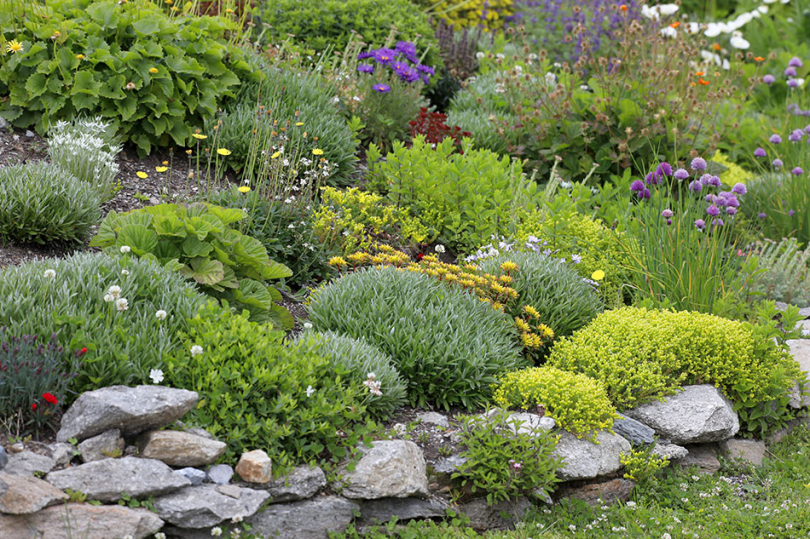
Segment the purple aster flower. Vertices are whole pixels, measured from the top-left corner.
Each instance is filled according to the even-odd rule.
[[[754,151],[753,155],[756,157],[765,157],[766,155],[766,153],[764,149],[760,147],[759,147]]]
[[[801,59],[797,57],[793,57],[788,63],[789,68],[790,67],[802,67],[803,65],[802,61]]]
[[[715,226],[723,226],[724,224],[723,220],[721,218],[717,218],[712,220],[712,225]]]
[[[390,86],[389,86],[385,84],[376,84],[372,86],[373,90],[379,93],[388,93],[390,90]]]
[[[765,219],[766,217],[766,213],[762,212],[760,212],[757,217],[760,219]]]
[[[673,217],[674,213],[669,209],[665,209],[661,212],[661,216],[668,219],[672,217]]]
[[[370,52],[362,52],[358,54],[357,59],[361,60],[363,59],[370,58],[374,56],[374,52],[372,51],[368,51]]]
[[[700,192],[703,186],[700,180],[695,180],[689,183],[689,189],[695,192]]]
[[[794,142],[799,142],[803,139],[804,131],[801,129],[797,129],[792,131],[788,138],[789,141]]]
[[[687,179],[689,177],[689,173],[684,169],[680,168],[674,172],[674,178],[681,180]]]
[[[636,181],[632,182],[630,188],[631,192],[642,193],[645,188],[645,183],[640,180],[634,180]]]
[[[697,229],[702,230],[705,228],[705,221],[702,219],[699,219],[695,220],[694,224]]]
[[[705,160],[705,159],[699,157],[694,159],[693,159],[690,166],[693,170],[704,170],[707,168],[707,164]]]
[[[738,210],[736,208],[732,207],[728,207],[727,209],[726,207],[726,213],[731,216],[735,215],[736,214]]]
[[[775,168],[781,168],[783,165],[783,163],[781,159],[778,158],[773,160],[772,165]]]
[[[666,162],[661,162],[655,171],[664,176],[669,176],[673,174],[672,167]],[[810,128],[810,126],[807,127]],[[810,131],[807,132],[810,133]]]
[[[788,216],[792,217],[794,214],[795,213],[792,209],[788,211]]]
[[[747,189],[744,184],[740,183],[736,183],[731,189],[732,193],[734,193],[740,195],[744,195],[747,193]]]
[[[575,264],[577,264],[581,263],[582,258],[580,255],[576,254],[572,254],[571,257],[572,262]]]
[[[705,212],[709,215],[715,217],[720,214],[720,211],[718,207],[714,205],[710,205]]]
[[[357,68],[358,72],[364,73],[371,74],[374,72],[374,67],[373,65],[365,64],[359,64]]]
[[[792,88],[795,88],[799,86],[799,80],[797,79],[791,79],[787,81],[787,85]]]
[[[803,174],[805,174],[804,173],[803,169],[799,167],[795,167],[791,172],[795,175],[799,176]]]
[[[791,66],[791,67],[786,68],[784,71],[784,75],[787,77],[794,77],[798,74],[795,68]]]
[[[400,54],[415,64],[418,61],[416,47],[413,42],[398,41],[395,47],[396,52]]]
[[[387,65],[391,63],[394,59],[396,55],[395,51],[391,49],[387,48],[382,48],[374,51],[374,57],[377,62],[381,64]]]
[[[421,64],[418,64],[416,67],[417,70],[422,73],[430,76],[434,76],[435,75],[435,71],[433,67]]]
[[[766,74],[763,78],[763,82],[769,85],[773,84],[776,80],[774,76],[770,74]]]
[[[781,136],[777,134],[774,134],[769,137],[769,142],[773,144],[779,144],[783,141],[782,140]]]

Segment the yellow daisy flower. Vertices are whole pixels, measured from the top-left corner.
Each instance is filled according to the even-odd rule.
[[[231,155],[231,151],[223,148],[219,148],[217,151],[218,154],[224,156],[226,156]]]
[[[199,140],[203,140],[208,138],[206,137],[208,136],[197,133],[195,133],[191,136]]]
[[[139,171],[135,173],[139,178],[144,179],[148,178],[148,176],[145,172]]]
[[[313,155],[319,156],[324,154],[324,151],[316,148],[312,150]]]
[[[169,169],[168,168],[164,166],[160,166],[155,168],[156,172],[163,173],[161,172],[165,172]]]
[[[9,53],[15,54],[23,51],[23,45],[16,40],[12,40],[7,43],[6,47],[6,51]]]
[[[246,186],[240,186],[239,188],[238,186],[238,191],[244,194],[248,193],[251,189],[250,187]]]
[[[605,278],[605,272],[602,270],[598,270],[594,271],[591,277],[593,281],[599,281]]]

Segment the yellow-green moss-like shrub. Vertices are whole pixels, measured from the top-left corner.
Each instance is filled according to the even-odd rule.
[[[482,27],[487,31],[496,31],[502,29],[506,18],[513,14],[513,0],[442,0],[438,2],[434,0],[418,0],[418,4],[431,9],[429,13],[445,21],[449,25],[457,29],[472,27]]]
[[[510,372],[500,378],[494,394],[494,402],[501,407],[529,409],[541,405],[545,407],[547,415],[555,419],[557,425],[581,438],[586,435],[594,439],[598,431],[612,428],[614,420],[617,416],[616,411],[601,383],[582,374],[567,372],[551,366],[542,366]]]
[[[615,406],[621,410],[672,394],[682,385],[708,383],[720,388],[734,403],[737,410],[756,408],[758,403],[771,403],[775,395],[786,396],[799,374],[795,362],[770,341],[760,342],[752,325],[701,313],[662,311],[628,307],[601,314],[589,325],[556,344],[549,359],[549,364],[567,371],[583,373],[601,382]],[[741,414],[742,420],[749,416]]]

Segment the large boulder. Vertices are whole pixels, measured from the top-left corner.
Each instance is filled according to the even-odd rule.
[[[271,505],[266,509],[245,520],[252,528],[251,533],[261,537],[271,537],[275,539],[328,539],[330,532],[343,532],[353,520],[354,513],[360,509],[357,504],[349,500],[336,496],[323,496],[307,500],[289,503]]]
[[[13,453],[8,456],[8,463],[2,471],[12,475],[19,475],[32,476],[36,473],[42,474],[50,472],[56,465],[56,461],[49,457],[28,450],[24,450],[17,453]]]
[[[791,393],[789,405],[794,408],[798,409],[806,406],[810,406],[810,339],[801,339],[799,340],[788,340],[787,343],[790,349],[790,352],[802,371],[808,378],[804,385],[804,396],[799,385],[797,382]]]
[[[157,498],[154,502],[154,510],[164,521],[183,528],[203,528],[213,526],[236,517],[247,517],[253,515],[271,495],[266,492],[233,486],[201,485],[186,487],[168,495]]]
[[[284,476],[266,483],[256,484],[243,484],[252,488],[264,490],[270,494],[270,503],[276,503],[294,501],[310,498],[316,494],[327,485],[326,477],[322,469],[316,466],[299,466]]]
[[[427,496],[429,492],[425,460],[422,452],[414,442],[390,439],[389,441],[375,441],[372,448],[362,447],[363,456],[351,472],[344,466],[341,470],[343,483],[337,486],[343,496],[354,499],[402,498],[412,496]]]
[[[106,539],[128,537],[135,539],[144,539],[152,536],[162,528],[163,522],[157,515],[145,509],[132,509],[116,505],[110,506],[98,506],[71,503],[64,505],[52,506],[30,515],[12,516],[0,515],[0,537],[11,539],[32,539],[36,538],[59,539]]]
[[[688,444],[720,441],[733,437],[740,429],[739,419],[733,408],[732,404],[718,389],[710,384],[685,386],[682,391],[667,397],[663,402],[657,401],[645,404],[633,409],[625,411],[626,415],[643,423],[654,429],[659,436],[677,444]]]
[[[194,407],[199,399],[196,392],[159,386],[111,386],[82,394],[65,413],[61,421],[61,427],[57,434],[57,442],[66,442],[73,437],[82,440],[112,429],[119,429],[125,437],[165,426],[177,420]]]
[[[618,470],[622,467],[620,460],[621,453],[631,451],[631,445],[626,439],[618,435],[603,431],[599,432],[596,439],[598,443],[594,443],[587,439],[580,439],[565,431],[561,431],[559,441],[554,452],[556,456],[563,458],[563,465],[557,472],[558,477],[564,481],[592,478],[612,473]]]
[[[18,515],[34,513],[69,498],[67,495],[43,480],[33,477],[22,475],[13,475],[0,471],[0,481],[6,485],[7,489],[0,497],[0,513]]]
[[[187,478],[173,472],[166,464],[156,460],[131,457],[125,457],[118,459],[105,459],[50,473],[46,477],[47,481],[56,487],[63,490],[70,489],[84,493],[89,499],[110,502],[120,499],[123,493],[135,498],[164,495],[191,484]]]
[[[171,466],[182,467],[191,467],[208,465],[217,461],[227,448],[227,444],[209,438],[181,431],[164,430],[147,432],[140,439],[138,444],[141,457],[157,459]]]

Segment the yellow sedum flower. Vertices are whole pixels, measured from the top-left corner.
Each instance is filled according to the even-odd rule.
[[[518,268],[517,264],[511,261],[507,261],[502,263],[500,267],[504,271],[508,272],[512,271],[516,271],[519,269]]]
[[[343,257],[333,257],[329,260],[328,265],[331,266],[340,268],[341,267],[345,267],[348,265],[346,261]]]
[[[140,171],[136,172],[136,174],[138,178],[144,179],[148,178],[148,174],[144,172]]]

